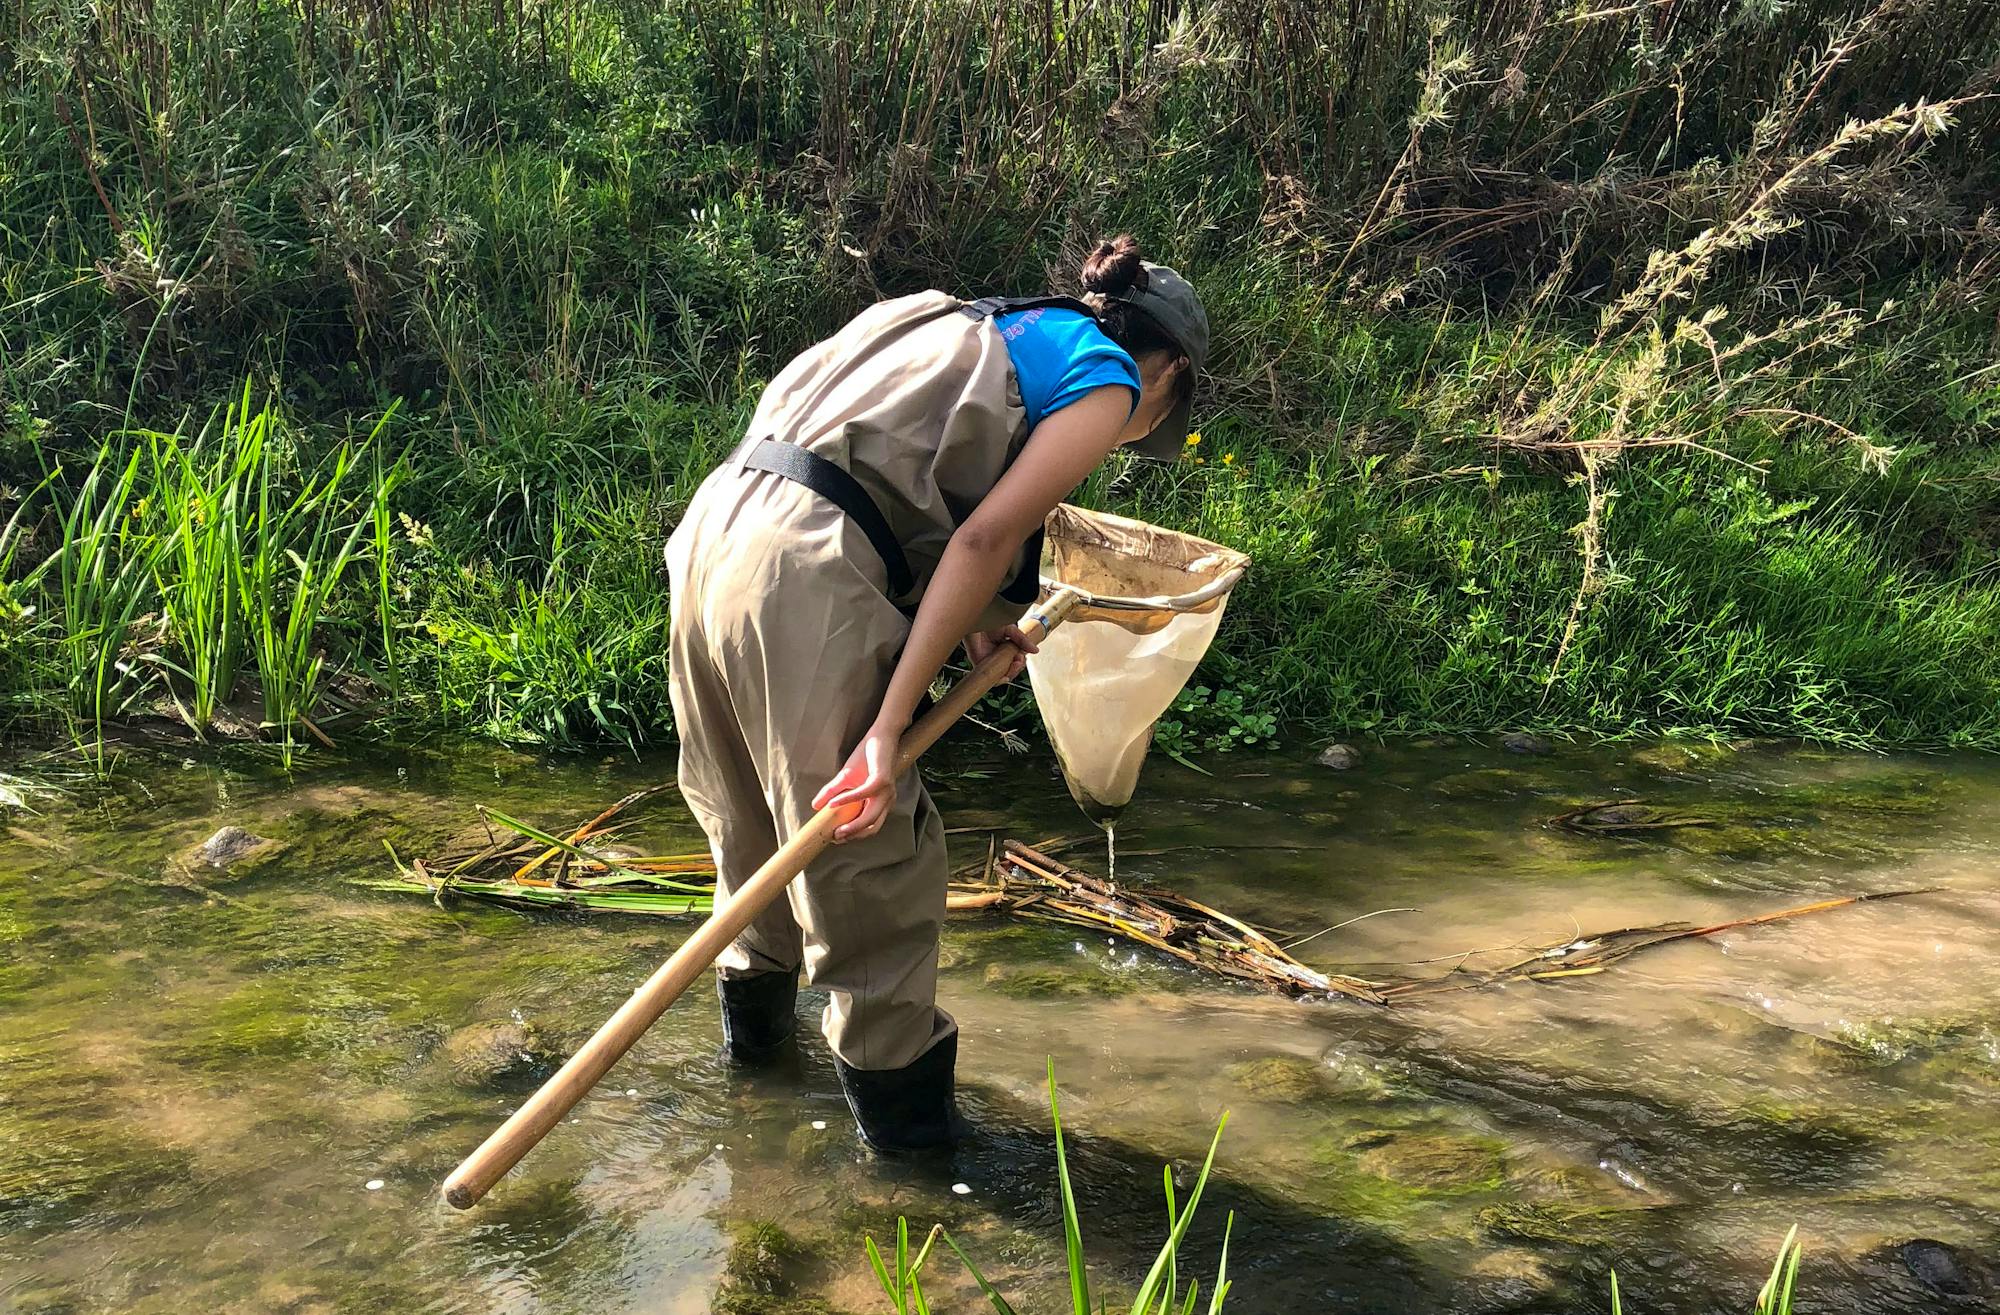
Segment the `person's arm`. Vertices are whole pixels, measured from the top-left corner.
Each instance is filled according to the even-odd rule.
[[[901,737],[933,680],[1000,588],[1021,546],[1054,508],[1116,447],[1132,406],[1131,389],[1105,385],[1039,423],[1017,459],[952,536],[927,587],[875,721],[839,773],[814,798],[815,807],[860,805],[862,811],[835,831],[836,841],[874,834],[894,800],[894,763]]]

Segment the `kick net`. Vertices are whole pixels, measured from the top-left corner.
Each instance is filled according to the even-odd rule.
[[[1125,518],[1062,505],[1047,519],[1042,596],[1062,586],[1080,591],[1086,598],[1026,662],[1033,691],[1073,799],[1096,821],[1112,819],[1130,801],[1156,724],[1193,673],[1219,627],[1229,593],[1248,567],[1248,556],[1212,542]]]

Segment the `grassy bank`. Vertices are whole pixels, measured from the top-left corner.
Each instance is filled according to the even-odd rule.
[[[340,734],[364,705],[401,723],[558,744],[667,736],[661,547],[679,508],[785,356],[875,297],[935,285],[973,293],[1058,286],[1089,237],[1128,228],[1202,287],[1220,340],[1197,460],[1101,473],[1085,500],[1240,545],[1257,563],[1181,725],[1196,751],[1267,715],[1295,736],[1530,727],[1591,733],[1799,734],[1853,743],[2000,744],[2000,459],[1995,124],[2000,22],[1988,6],[1706,5],[1567,11],[1420,0],[1361,9],[1157,7],[1129,24],[1111,12],[957,6],[526,5],[504,12],[425,3],[336,12],[312,3],[6,3],[0,28],[0,470],[8,480],[3,697],[16,729],[80,731],[149,708],[204,725],[235,717],[297,744]]]

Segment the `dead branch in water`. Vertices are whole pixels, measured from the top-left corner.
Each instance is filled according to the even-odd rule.
[[[1488,970],[1464,967],[1478,951],[1421,961],[1456,960],[1450,971],[1424,976],[1366,977],[1308,967],[1263,929],[1162,886],[1114,884],[1072,867],[1048,853],[1080,842],[1055,838],[1035,848],[991,834],[984,858],[955,874],[947,889],[947,909],[960,914],[1000,914],[1084,928],[1145,946],[1208,973],[1297,998],[1341,998],[1380,1006],[1416,997],[1516,982],[1547,982],[1594,975],[1645,949],[1867,902],[1931,893],[1928,889],[1852,895],[1705,926],[1671,923],[1577,936]],[[663,791],[658,787],[630,794],[579,825],[547,832],[493,809],[480,809],[489,842],[405,864],[391,851],[396,877],[362,882],[372,888],[426,894],[440,904],[450,895],[508,907],[682,917],[713,912],[716,874],[709,853],[645,856],[609,846],[614,820],[632,806]],[[1587,833],[1614,834],[1715,824],[1707,819],[1636,812],[1641,800],[1586,805],[1550,819],[1550,825]]]
[[[1373,1004],[1384,1003],[1371,984],[1359,978],[1322,972],[1302,964],[1264,933],[1246,923],[1175,892],[1156,887],[1116,885],[1076,870],[1025,845],[1010,841],[994,871],[998,883],[981,886],[953,883],[953,898],[981,901],[975,907],[1100,931],[1142,944],[1201,969],[1293,996],[1338,996]]]
[[[1845,896],[1705,926],[1679,923],[1616,930],[1576,938],[1491,970],[1470,970],[1460,967],[1440,975],[1379,984],[1377,990],[1387,1000],[1483,987],[1516,981],[1542,982],[1595,975],[1638,952],[1674,942],[1711,936],[1725,931],[1752,927],[1863,903],[1934,893],[1937,887]]]

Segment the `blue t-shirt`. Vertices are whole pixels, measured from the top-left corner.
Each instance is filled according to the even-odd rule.
[[[997,316],[995,320],[1014,365],[1030,431],[1045,418],[1103,385],[1119,385],[1129,388],[1136,408],[1142,381],[1133,358],[1105,335],[1094,319],[1078,311],[1054,307],[1039,307]]]

